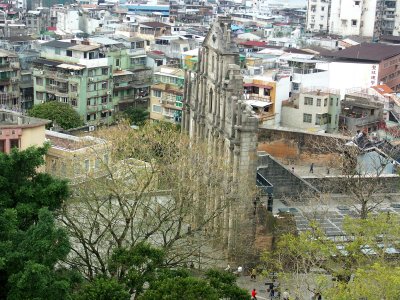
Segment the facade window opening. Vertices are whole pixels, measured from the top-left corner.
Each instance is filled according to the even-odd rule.
[[[212,113],[212,109],[213,109],[212,105],[213,99],[213,91],[214,90],[210,89],[209,96],[209,113]]]

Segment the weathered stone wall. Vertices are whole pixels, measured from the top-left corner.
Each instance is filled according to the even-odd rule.
[[[286,160],[288,164],[295,164],[299,162],[307,164],[312,162],[321,166],[328,166],[330,162],[335,161],[338,154],[334,153],[334,146],[330,147],[327,143],[336,144],[344,144],[348,138],[342,136],[330,135],[324,135],[299,131],[291,131],[283,129],[274,129],[260,128],[258,134],[258,151],[264,151],[276,158]]]
[[[348,177],[342,178],[331,177],[317,178],[310,178],[304,179],[309,183],[316,188],[322,192],[332,193],[337,194],[343,194],[343,189],[341,187],[340,183],[342,180],[351,181],[359,181],[366,186],[372,186],[376,185],[379,190],[377,190],[377,194],[387,194],[400,193],[400,177],[393,175],[386,176],[380,177],[381,181],[380,183],[376,183],[377,179],[376,177],[366,177],[358,178],[356,177],[352,178]]]

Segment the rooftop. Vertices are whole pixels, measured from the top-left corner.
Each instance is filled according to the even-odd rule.
[[[0,128],[26,128],[39,126],[43,126],[50,123],[52,122],[49,120],[25,116],[15,112],[6,110],[0,110]]]
[[[343,50],[336,51],[325,55],[333,58],[355,60],[379,62],[395,56],[400,55],[400,46],[377,43],[364,43],[347,48]]]
[[[94,50],[100,48],[100,45],[97,44],[95,45],[77,44],[79,45],[75,45],[68,48],[68,50],[83,51],[89,51]]]
[[[72,46],[74,46],[75,45],[69,42],[55,40],[53,41],[47,42],[42,44],[41,46],[47,47],[58,48],[67,49]]]
[[[139,24],[145,26],[155,28],[172,27],[171,26],[165,23],[157,22],[143,22]]]
[[[73,151],[85,148],[99,144],[104,144],[105,142],[104,140],[90,136],[78,137],[54,131],[46,130],[45,133],[46,139],[48,139],[52,145],[52,146],[61,150]]]
[[[12,52],[2,49],[0,49],[0,57],[17,57],[16,53]]]

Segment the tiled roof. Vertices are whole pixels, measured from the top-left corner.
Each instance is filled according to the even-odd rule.
[[[329,54],[327,56],[340,59],[345,59],[365,61],[370,61],[379,62],[384,60],[395,56],[400,55],[400,46],[394,45],[390,45],[378,43],[364,43],[347,48],[343,50],[336,51]]]
[[[244,46],[257,47],[267,47],[267,43],[266,42],[256,41],[246,41],[244,42],[240,42],[239,44]]]
[[[61,48],[66,49],[72,46],[74,46],[74,44],[67,42],[60,41],[56,40],[41,44],[41,46],[57,48]]]
[[[143,22],[139,24],[142,25],[155,28],[172,27],[171,26],[165,23],[157,22]]]

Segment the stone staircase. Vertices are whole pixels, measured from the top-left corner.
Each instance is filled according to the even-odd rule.
[[[258,154],[259,160],[259,165],[257,173],[266,179],[273,187],[273,195],[274,199],[287,199],[289,198],[293,201],[302,201],[302,199],[313,197],[318,197],[321,193],[318,189],[289,170],[283,165],[268,154],[262,152]]]

